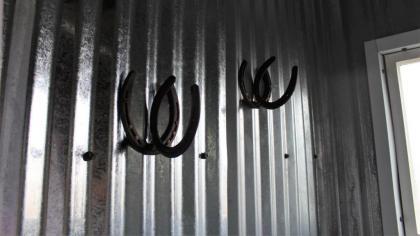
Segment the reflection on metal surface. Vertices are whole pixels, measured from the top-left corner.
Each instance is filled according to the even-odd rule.
[[[152,1],[119,0],[102,8],[102,0],[74,1],[42,0],[38,6],[29,0],[16,0],[12,28],[9,32],[11,41],[2,66],[6,71],[2,82],[5,87],[1,109],[0,157],[0,231],[8,235],[24,234],[119,235],[205,235],[316,235],[312,159],[304,59],[300,52],[297,32],[282,33],[301,26],[289,15],[284,15],[285,0],[251,1],[196,0]],[[118,93],[126,76],[134,69],[140,76],[132,85],[133,98],[130,107],[132,123],[139,132],[147,132],[146,142],[153,140],[150,130],[144,130],[143,107],[145,103],[150,111],[156,87],[172,74],[177,78],[174,85],[179,101],[179,127],[174,142],[179,143],[186,134],[193,103],[199,101],[201,114],[194,142],[178,159],[168,159],[161,155],[141,155],[123,144],[125,134],[118,112]],[[272,98],[288,94],[288,79],[281,77],[296,64],[300,65],[300,77],[288,102],[276,110],[250,110],[240,103],[241,94],[237,71],[243,57],[249,59],[251,73],[273,53],[278,60],[260,70],[261,80],[270,79]],[[169,118],[164,116],[169,107],[164,99],[156,127],[160,132]],[[199,85],[200,99],[190,100],[190,87],[193,83]]]
[[[145,101],[147,109],[150,110],[150,106],[152,103],[152,96],[157,80],[157,63],[158,43],[160,43],[159,36],[159,25],[161,18],[161,10],[160,8],[161,0],[155,1],[147,1],[146,15],[147,16],[146,21],[147,26],[146,33],[146,50],[147,54],[146,59],[146,70],[145,97],[146,97]],[[143,155],[143,171],[142,175],[143,181],[143,223],[143,233],[146,235],[155,235],[156,225],[156,208],[155,201],[156,197],[155,192],[155,181],[156,177],[155,170],[156,159],[152,156]]]
[[[51,79],[53,75],[53,68],[58,25],[59,25],[59,15],[61,11],[61,0],[44,1],[41,10],[38,14],[40,19],[39,26],[39,32],[40,36],[37,42],[35,55],[32,91],[32,96],[30,106],[30,112],[28,132],[28,139],[26,151],[26,167],[24,187],[24,195],[32,197],[25,197],[23,202],[22,225],[22,229],[21,234],[26,235],[31,234],[36,235],[41,233],[42,211],[42,204],[44,196],[45,168],[45,163],[48,161],[47,156],[48,150],[47,141]]]
[[[29,85],[28,81],[30,64],[34,64],[31,57],[32,34],[35,27],[34,21],[36,13],[36,5],[34,1],[27,0],[15,1],[16,14],[11,17],[14,23],[8,31],[10,34],[10,48],[6,48],[9,51],[13,50],[13,53],[3,53],[9,57],[3,60],[5,72],[1,82],[4,87],[1,92],[2,106],[1,106],[0,149],[0,230],[3,234],[10,235],[17,235],[21,229],[23,223],[20,218],[20,214],[22,207],[21,198],[23,189],[21,175],[25,164],[22,157],[25,152],[24,147],[26,143],[23,138],[26,131],[26,123],[25,116],[27,95],[23,91],[27,91]]]
[[[172,47],[173,47],[172,54],[172,74],[178,78],[175,85],[180,104],[183,104],[183,32],[184,10],[185,4],[185,0],[174,0],[172,10],[173,25],[172,34],[173,40]],[[183,162],[183,155],[178,158],[171,160],[171,169],[170,167],[171,174],[170,178],[171,178],[171,205],[171,233],[176,236],[180,236],[183,235],[183,225],[182,221],[183,213],[183,196],[182,192],[183,182],[183,174],[182,170]],[[183,134],[183,122],[180,122],[179,127],[179,132],[175,138],[175,142],[179,142]],[[180,120],[183,121],[183,108],[180,111]]]
[[[116,67],[113,81],[111,87],[111,107],[110,112],[111,116],[110,121],[111,125],[110,136],[111,142],[110,157],[111,169],[110,167],[111,176],[109,208],[109,231],[110,235],[124,235],[125,214],[126,168],[126,158],[127,154],[125,150],[121,150],[120,145],[124,138],[124,134],[122,125],[119,121],[118,106],[118,95],[120,88],[120,83],[129,70],[132,27],[134,3],[135,0],[118,0],[116,5],[116,46],[117,50],[116,57]]]
[[[236,207],[230,206],[230,209],[234,209],[233,215],[229,212],[231,218],[234,214],[236,217],[237,225],[232,227],[232,225],[228,232],[233,232],[233,234],[246,235],[246,199],[245,197],[246,193],[245,184],[246,186],[245,175],[245,163],[244,159],[245,153],[244,120],[244,109],[239,105],[240,97],[240,93],[236,89],[233,97],[231,95],[227,101],[230,101],[233,112],[230,113],[232,120],[236,120],[236,123],[233,123],[231,127],[235,128],[236,132],[234,136],[230,136],[231,144],[237,147],[232,148],[234,156],[236,157],[236,163],[233,161],[228,162],[229,168],[236,167],[236,176],[233,176],[233,181],[229,183],[232,186],[238,185],[236,191],[229,192],[237,201]],[[242,25],[247,23],[245,22],[241,22],[241,8],[234,8],[234,26],[235,32],[233,41],[235,44],[235,58],[243,58],[242,50],[243,44],[241,34]],[[236,88],[240,86],[235,79],[235,83],[228,86]],[[236,60],[230,66],[236,66],[237,63]],[[230,226],[235,221],[229,221]],[[236,69],[235,74],[236,76]]]
[[[77,37],[79,41],[77,58],[76,73],[76,83],[74,103],[74,120],[72,126],[72,131],[70,152],[71,162],[69,222],[69,234],[74,235],[82,235],[86,234],[86,216],[88,197],[88,163],[82,159],[82,155],[91,149],[91,144],[92,104],[94,80],[97,58],[97,45],[98,29],[101,5],[101,0],[94,0],[92,1],[81,1],[79,8],[80,13],[79,20],[80,23]]]
[[[200,153],[206,152],[206,131],[205,127],[206,121],[206,100],[205,93],[200,93],[200,113],[201,113],[199,125],[195,140],[194,152],[192,157],[194,161],[194,169],[195,209],[195,235],[202,235],[206,234],[206,218],[207,214],[206,201],[206,160],[198,158]],[[194,79],[199,86],[201,91],[206,91],[206,86],[205,82],[206,76],[205,40],[204,40],[206,32],[205,17],[206,8],[208,0],[204,0],[202,1],[196,1],[195,4],[196,16],[194,28],[196,40],[195,42],[194,69]]]
[[[220,228],[220,235],[228,235],[228,165],[227,142],[227,126],[226,121],[227,117],[226,110],[226,95],[227,90],[226,83],[226,46],[225,25],[221,19],[217,24],[218,32],[218,39],[217,41],[218,45],[217,49],[218,53],[218,91],[218,108],[217,112],[218,126],[218,148],[217,152],[218,160],[217,166],[218,176],[218,181],[219,195],[219,201],[218,212],[220,220],[219,222]],[[219,13],[218,17],[222,19],[224,18],[223,14],[224,0],[218,0],[217,5],[217,10]]]

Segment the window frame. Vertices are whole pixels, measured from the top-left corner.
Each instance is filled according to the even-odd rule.
[[[406,130],[402,99],[401,96],[401,78],[399,72],[399,65],[415,61],[420,63],[420,47],[418,48],[395,53],[386,54],[384,58],[386,70],[389,98],[391,108],[395,147],[396,147],[397,166],[399,182],[399,186],[404,223],[405,233],[408,235],[414,235],[418,236],[416,225],[412,184],[412,180],[413,174],[409,166],[409,156],[407,147]]]
[[[420,29],[365,42],[365,54],[366,58],[370,100],[374,140],[378,175],[380,199],[382,218],[383,231],[384,235],[404,235],[404,228],[402,220],[402,211],[398,179],[398,175],[395,143],[393,130],[389,96],[387,88],[387,79],[385,75],[385,64],[384,59],[385,55],[411,49],[420,47]]]

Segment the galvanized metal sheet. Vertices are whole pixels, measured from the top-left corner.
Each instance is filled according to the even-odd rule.
[[[1,164],[0,201],[1,207],[0,230],[8,234],[135,235],[233,234],[248,235],[316,235],[314,188],[312,172],[312,153],[306,78],[303,71],[293,97],[286,105],[275,111],[249,109],[241,104],[237,78],[238,66],[244,58],[250,62],[250,77],[269,56],[276,56],[277,60],[270,68],[274,99],[282,94],[289,81],[291,67],[297,63],[304,72],[301,35],[293,29],[300,24],[286,9],[293,9],[283,1],[211,1],[207,0],[143,1],[126,0],[118,1],[76,1],[42,0],[39,8],[22,0],[17,0],[15,11],[15,22],[24,21],[26,25],[14,25],[10,35],[24,57],[16,58],[10,54],[4,64],[8,72],[3,79],[6,93],[2,95],[3,103],[1,114]],[[149,109],[157,88],[171,73],[177,77],[176,86],[181,109],[180,131],[188,125],[191,101],[190,86],[197,82],[200,88],[201,115],[199,127],[193,143],[186,153],[176,159],[168,159],[161,155],[152,156],[142,155],[123,144],[124,134],[117,107],[120,84],[131,69],[137,71],[131,107],[136,127],[142,130],[145,103]],[[87,151],[95,154],[93,161],[85,162],[82,157]],[[160,125],[165,125],[166,118],[162,111]],[[183,132],[178,132],[175,143],[182,138]],[[26,15],[16,14],[24,9],[30,12]],[[203,153],[208,154],[207,160],[198,157]],[[17,64],[26,66],[18,70]]]

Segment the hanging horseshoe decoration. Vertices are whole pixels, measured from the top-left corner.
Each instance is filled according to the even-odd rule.
[[[175,146],[171,147],[166,144],[160,138],[158,130],[158,120],[159,108],[165,95],[170,91],[174,84],[176,79],[174,76],[170,76],[165,82],[159,89],[153,101],[150,120],[151,121],[150,128],[151,133],[153,142],[156,146],[159,151],[164,155],[171,158],[176,157],[183,154],[188,148],[194,139],[194,137],[198,127],[200,118],[200,102],[199,87],[195,84],[191,86],[191,94],[192,98],[190,119],[185,135],[179,143]]]
[[[188,148],[194,139],[198,126],[200,118],[200,102],[199,87],[195,84],[191,87],[192,99],[192,107],[190,121],[185,134],[180,143],[171,148],[171,145],[177,133],[179,122],[179,104],[177,94],[174,85],[176,79],[174,76],[170,76],[157,91],[151,107],[150,120],[148,116],[147,108],[145,108],[145,117],[144,138],[141,138],[131,120],[129,112],[129,103],[135,76],[135,72],[131,71],[125,80],[120,90],[118,101],[118,107],[122,124],[126,134],[126,139],[129,145],[135,150],[146,155],[153,155],[162,154],[167,157],[172,158],[182,155]],[[159,108],[166,94],[169,104],[169,119],[168,124],[162,136],[159,135],[158,126],[158,118]],[[146,141],[148,126],[150,121],[150,131],[152,138],[151,144]]]
[[[273,102],[270,102],[266,100],[265,93],[262,97],[260,94],[259,88],[261,80],[262,77],[269,76],[267,70],[270,65],[275,61],[275,57],[271,57],[259,68],[256,75],[253,89],[254,93],[256,99],[259,104],[267,109],[273,110],[278,108],[285,104],[291,97],[295,89],[297,82],[298,71],[298,67],[294,66],[292,69],[291,78],[288,86],[284,94],[277,100]]]
[[[242,99],[243,104],[251,108],[258,108],[261,106],[254,100],[254,96],[253,93],[249,94],[246,90],[244,78],[245,76],[245,72],[248,64],[246,60],[243,60],[240,67],[238,74],[238,79],[239,87],[243,97],[243,101]],[[267,101],[268,101],[271,94],[271,82],[270,78],[268,74],[264,74],[264,86],[265,84],[263,98]]]
[[[159,152],[154,144],[146,141],[149,120],[147,108],[145,106],[145,118],[144,133],[143,138],[141,138],[132,122],[129,111],[129,103],[132,91],[133,83],[136,76],[134,71],[130,71],[128,75],[120,89],[118,101],[118,107],[121,120],[126,135],[126,139],[130,147],[139,152],[146,155],[155,155],[159,154]],[[176,134],[178,128],[179,120],[179,106],[178,99],[175,88],[171,86],[166,94],[169,102],[169,121],[164,133],[161,137],[162,142],[167,145],[171,144]]]
[[[288,86],[285,92],[282,97],[277,100],[273,102],[269,102],[271,94],[271,79],[269,74],[267,70],[271,64],[275,61],[275,57],[270,57],[257,71],[252,87],[252,95],[249,95],[246,91],[244,83],[244,75],[247,64],[245,60],[241,64],[238,75],[239,85],[243,98],[243,103],[251,108],[256,108],[263,107],[271,110],[276,109],[282,106],[289,100],[293,93],[295,89],[297,83],[298,67],[294,66],[292,69],[292,73],[290,81]],[[260,86],[261,80],[263,80],[264,86],[263,95],[260,94]]]

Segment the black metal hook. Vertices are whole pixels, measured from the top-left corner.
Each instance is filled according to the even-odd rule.
[[[172,147],[165,143],[160,140],[157,124],[159,108],[164,96],[168,93],[175,82],[176,78],[171,75],[159,89],[153,101],[150,120],[151,122],[150,127],[150,131],[152,135],[152,140],[158,150],[164,155],[171,158],[179,156],[183,154],[188,148],[192,142],[194,138],[199,124],[200,116],[200,102],[199,87],[195,84],[191,86],[191,96],[192,96],[190,121],[189,122],[185,135],[180,142],[176,145]]]
[[[263,64],[258,70],[255,78],[253,90],[256,99],[258,104],[259,104],[267,109],[272,109],[270,110],[276,109],[280,107],[286,103],[289,100],[293,93],[297,83],[298,69],[297,65],[292,68],[291,78],[288,86],[286,90],[282,96],[277,100],[273,102],[270,102],[266,99],[265,94],[261,97],[259,89],[261,78],[264,78],[264,82],[267,75],[269,77],[267,70],[270,65],[275,61],[275,57],[271,57],[265,62]]]
[[[118,103],[118,107],[121,120],[124,129],[126,134],[126,139],[128,143],[132,148],[141,153],[147,155],[155,155],[159,153],[154,144],[146,142],[148,123],[149,121],[147,108],[145,108],[145,117],[144,138],[142,139],[136,130],[134,124],[132,124],[129,112],[129,102],[131,95],[134,80],[135,76],[135,72],[131,71],[123,83],[119,93]],[[178,128],[179,120],[179,104],[177,94],[175,88],[171,85],[166,93],[169,103],[169,108],[170,112],[168,125],[163,135],[159,138],[161,142],[167,145],[171,144],[176,134]]]
[[[254,101],[254,97],[253,93],[249,94],[246,90],[244,78],[247,65],[248,64],[246,60],[243,60],[240,67],[238,74],[238,82],[240,90],[242,94],[243,98],[242,102],[247,106],[251,108],[259,108],[260,106],[258,102]],[[267,101],[269,100],[271,93],[271,81],[269,76],[265,74],[264,75],[264,86],[265,84],[263,98]]]

